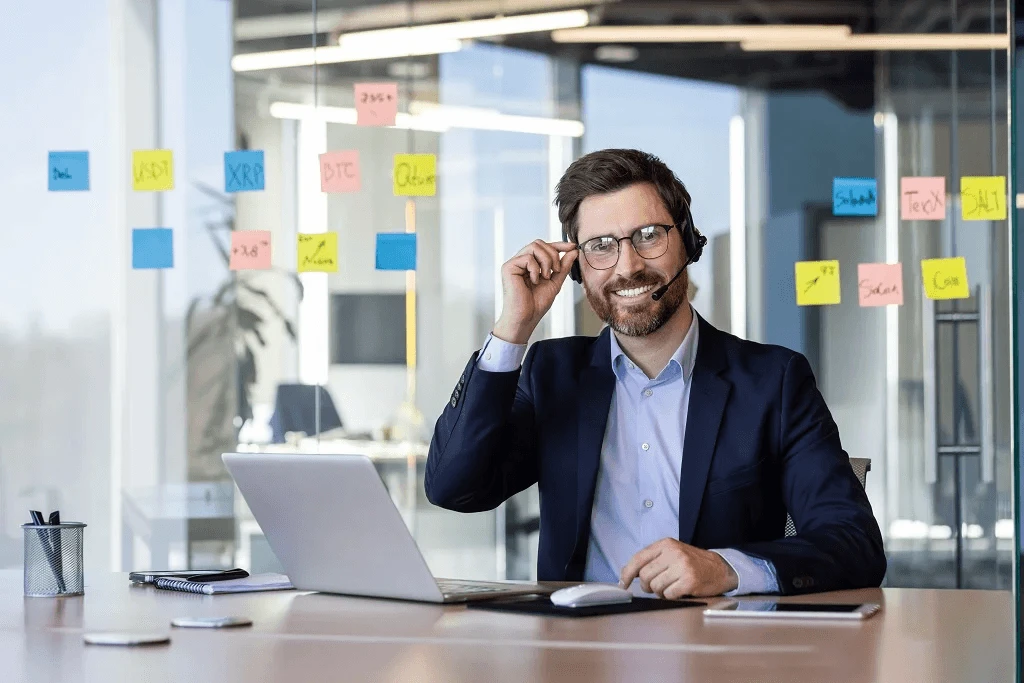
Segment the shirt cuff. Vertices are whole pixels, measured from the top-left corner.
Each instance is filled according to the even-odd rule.
[[[751,594],[779,593],[779,589],[777,577],[774,566],[770,561],[753,557],[735,549],[728,548],[711,550],[721,556],[737,575],[738,579],[738,585],[736,589],[725,594],[728,597]]]
[[[500,339],[491,334],[487,338],[480,352],[477,363],[478,369],[490,372],[509,372],[517,370],[521,367],[527,348],[527,344],[513,344]]]

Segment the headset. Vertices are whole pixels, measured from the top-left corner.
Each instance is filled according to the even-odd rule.
[[[698,261],[706,244],[707,240],[694,225],[688,202],[684,201],[684,224],[678,224],[674,225],[679,229],[688,258],[675,276],[652,294],[652,299],[657,301],[666,293],[669,287],[685,270],[690,264]],[[581,252],[572,265],[569,276],[573,280],[578,283],[582,283],[582,274],[579,262],[584,257]],[[568,241],[568,236],[563,224],[562,235],[563,241]]]

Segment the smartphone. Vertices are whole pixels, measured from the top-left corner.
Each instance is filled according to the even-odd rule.
[[[238,568],[230,570],[160,570],[140,571],[128,573],[130,582],[135,583],[153,584],[157,578],[177,578],[185,580],[210,580],[214,577],[218,580],[224,580],[247,577],[248,573],[244,570]]]
[[[880,604],[873,603],[851,604],[827,603],[792,603],[773,600],[736,600],[728,604],[723,604],[703,610],[706,617],[724,617],[754,619],[780,619],[784,620],[797,619],[830,620],[864,620],[876,614],[881,608]]]

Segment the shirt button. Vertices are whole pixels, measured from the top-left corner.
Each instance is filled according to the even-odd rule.
[[[652,396],[653,392],[651,389],[648,389],[644,391],[644,395],[648,397]]]
[[[642,444],[642,448],[644,451],[648,451],[650,447],[648,443],[644,443]]]
[[[644,506],[649,509],[653,507],[653,501],[649,499],[648,499],[644,501]]]
[[[490,359],[491,361],[492,356],[490,352],[487,352],[485,355],[485,359],[489,361]]]

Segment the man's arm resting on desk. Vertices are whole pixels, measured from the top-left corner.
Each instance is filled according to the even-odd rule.
[[[537,476],[534,411],[528,372],[532,354],[527,355],[521,370],[518,363],[523,357],[514,350],[495,351],[503,345],[518,347],[492,337],[485,346],[482,357],[477,353],[471,358],[435,427],[429,450],[425,475],[425,487],[428,500],[438,506],[462,512],[472,512],[493,509],[508,498],[536,482]],[[504,371],[489,371],[485,366],[496,361],[504,362]]]

